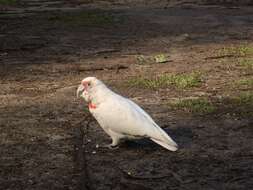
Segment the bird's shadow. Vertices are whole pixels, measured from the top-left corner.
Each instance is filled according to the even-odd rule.
[[[178,144],[179,148],[189,148],[191,146],[193,137],[194,137],[194,134],[191,128],[187,127],[178,127],[174,129],[171,129],[166,127],[164,128],[163,128],[170,137]]]
[[[191,129],[192,128],[182,127],[178,127],[174,129],[170,129],[166,127],[168,126],[164,126],[163,130],[178,144],[179,148],[180,149],[184,148],[188,148],[191,146],[192,140],[194,135]],[[128,140],[124,141],[121,145],[121,147],[125,147],[135,149],[143,148],[152,149],[156,149],[162,146],[160,146],[154,142],[148,139],[142,139],[138,140]]]

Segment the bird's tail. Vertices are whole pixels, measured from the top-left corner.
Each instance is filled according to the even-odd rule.
[[[167,149],[171,151],[176,151],[178,148],[178,146],[176,142],[162,129],[158,126],[157,125],[158,133],[159,133],[158,138],[154,137],[151,137],[151,140]]]
[[[151,138],[151,140],[165,148],[171,151],[175,151],[179,148],[178,147],[177,145],[173,145],[166,143],[162,141]]]

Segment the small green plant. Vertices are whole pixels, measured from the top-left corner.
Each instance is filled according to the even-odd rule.
[[[0,5],[13,5],[17,4],[17,0],[0,0]]]
[[[172,75],[171,77],[172,85],[173,83],[176,87],[181,88],[186,88],[199,86],[202,81],[201,78],[201,73],[199,72],[192,72],[194,73],[186,74]]]
[[[137,55],[136,58],[137,63],[142,65],[144,64],[159,63],[165,63],[169,61],[169,57],[165,54],[159,54],[151,56]]]
[[[164,63],[168,62],[168,56],[164,54],[159,54],[154,56],[154,61],[157,63]]]
[[[149,62],[148,58],[143,55],[137,55],[136,58],[137,63],[142,65],[148,63]]]
[[[207,99],[201,98],[197,98],[195,99],[189,99],[177,100],[179,101],[169,103],[169,106],[175,109],[183,110],[189,112],[197,114],[204,114],[213,113],[216,109],[214,105],[209,101]]]
[[[134,86],[152,89],[163,88],[171,86],[173,86],[177,88],[182,88],[180,89],[186,88],[195,87],[200,85],[202,81],[201,78],[201,73],[197,72],[192,72],[194,73],[186,74],[164,74],[153,79],[149,79],[140,77],[141,78],[136,78],[129,80],[129,84],[132,86]]]

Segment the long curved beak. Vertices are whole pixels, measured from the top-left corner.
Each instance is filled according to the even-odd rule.
[[[78,98],[79,98],[85,89],[84,85],[80,84],[82,85],[79,85],[79,86],[76,93],[77,97]]]

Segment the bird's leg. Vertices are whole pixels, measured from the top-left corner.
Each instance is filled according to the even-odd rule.
[[[119,145],[120,139],[118,138],[112,138],[112,142],[109,146],[110,149],[117,149],[118,147],[118,143]]]
[[[112,139],[112,143],[110,144],[100,146],[102,147],[112,149],[117,149],[118,147],[118,145],[120,141],[120,139],[118,138],[113,137]]]

